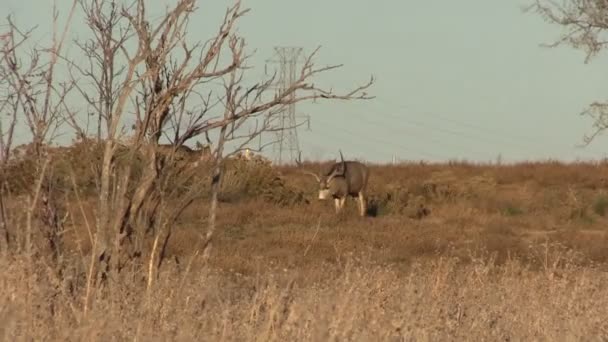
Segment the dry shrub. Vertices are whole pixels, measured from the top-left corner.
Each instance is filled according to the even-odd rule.
[[[608,196],[605,194],[599,194],[595,199],[593,203],[593,209],[594,213],[598,215],[603,217],[607,215],[608,213]]]
[[[460,177],[450,170],[441,170],[443,171],[434,172],[422,183],[418,189],[423,195],[436,201],[452,201],[486,196],[496,191],[497,183],[493,176],[487,173],[466,177]]]
[[[414,187],[414,190],[404,184],[390,183],[383,187],[375,190],[375,194],[368,196],[368,214],[375,217],[389,215],[403,215],[411,218],[420,219],[430,215],[429,202],[431,201],[424,196]]]
[[[511,223],[500,219],[499,219],[488,222],[479,235],[479,239],[475,243],[478,249],[486,251],[489,253],[493,254],[493,261],[499,265],[503,265],[507,261],[512,258],[526,258],[529,254],[526,243],[516,234]],[[527,262],[531,262],[529,259]]]
[[[371,207],[374,212],[373,216],[377,216],[395,214],[400,214],[408,205],[411,195],[409,191],[405,185],[391,183],[386,186],[380,194],[374,196],[370,196],[368,205]]]
[[[306,202],[303,192],[294,189],[286,185],[279,172],[268,163],[238,159],[226,159],[225,174],[223,181],[222,198],[225,202],[250,198],[262,198],[272,203],[285,206]],[[104,145],[94,141],[76,142],[68,147],[50,149],[51,162],[46,183],[48,187],[65,194],[73,190],[71,175],[74,175],[78,191],[84,196],[96,194],[98,188],[97,183],[102,161]],[[188,192],[192,186],[196,186],[204,196],[209,194],[211,163],[203,163],[190,170],[187,175],[183,173],[184,161],[178,157],[170,164],[161,156],[164,163],[164,172],[159,182],[175,196],[179,196]],[[26,193],[36,181],[39,172],[36,167],[36,158],[32,155],[28,155],[13,160],[3,169],[2,179],[14,195]],[[133,181],[129,183],[131,187],[135,186],[145,166],[145,157],[137,151],[132,155],[128,148],[120,146],[115,156],[117,169],[123,169],[127,166],[131,166],[131,176]]]
[[[300,203],[305,203],[309,200],[305,199],[303,192],[288,186],[279,172],[268,163],[250,161],[239,159],[226,159],[225,174],[223,179],[221,197],[223,201],[231,202],[238,201],[249,198],[261,198],[269,202],[282,206],[288,206]]]
[[[461,194],[459,187],[459,178],[449,169],[447,170],[437,171],[432,173],[417,189],[421,194],[430,199],[436,201],[451,201],[457,199]]]
[[[486,173],[465,178],[460,178],[451,170],[434,171],[427,179],[417,182],[409,180],[406,184],[393,182],[380,189],[380,194],[371,197],[371,203],[378,215],[395,214],[400,214],[419,219],[430,215],[431,211],[429,207],[431,203],[438,204],[453,203],[457,201],[477,199],[485,200],[496,192],[497,184],[495,179],[490,175]],[[378,186],[375,191],[378,192]]]
[[[76,143],[67,147],[48,148],[44,157],[48,156],[52,159],[47,171],[46,186],[61,193],[67,193],[73,190],[72,176],[74,176],[78,190],[84,195],[92,195],[97,193],[98,186],[97,181],[102,162],[104,145],[95,141],[85,141]],[[3,180],[14,194],[22,194],[28,192],[39,177],[39,171],[37,156],[30,154],[11,160],[3,169]],[[115,156],[117,168],[125,167],[127,165],[132,165],[133,178],[137,179],[141,174],[144,162],[143,157],[138,153],[132,156],[126,148],[118,148]]]

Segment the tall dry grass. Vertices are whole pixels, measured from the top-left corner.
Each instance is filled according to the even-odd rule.
[[[276,168],[234,162],[229,165],[222,189],[217,233],[210,259],[192,258],[203,230],[208,203],[203,199],[190,206],[177,221],[165,247],[150,235],[146,236],[142,254],[101,284],[89,278],[96,211],[95,181],[96,157],[79,147],[49,165],[49,173],[62,225],[61,252],[57,261],[51,260],[41,212],[33,214],[32,255],[25,249],[28,197],[22,190],[37,176],[28,174],[27,164],[14,164],[5,174],[9,189],[4,199],[10,238],[9,245],[0,252],[0,335],[5,340],[314,340],[604,340],[608,338],[606,281],[608,268],[607,197],[604,191],[607,164],[528,163],[512,166],[477,165],[461,163],[438,165],[407,164],[394,166],[373,165],[370,187],[370,217],[358,218],[354,204],[341,216],[335,216],[331,204],[315,200],[314,181],[289,167]],[[431,211],[427,216],[413,215],[421,205]],[[158,250],[163,248],[163,262],[158,266]],[[67,177],[75,170],[75,180]]]
[[[605,287],[608,275],[593,268],[571,265],[566,254],[552,250],[548,253],[547,268],[534,272],[515,258],[497,267],[489,255],[474,255],[469,263],[448,255],[412,264],[406,272],[390,265],[379,265],[368,259],[346,259],[343,265],[319,264],[325,276],[316,282],[297,281],[301,271],[296,269],[284,270],[261,266],[258,274],[250,276],[201,268],[187,275],[174,264],[163,269],[148,292],[142,275],[136,271],[124,274],[92,298],[89,311],[83,314],[83,277],[76,272],[56,283],[44,271],[44,266],[36,261],[33,275],[25,271],[29,268],[21,258],[2,260],[0,278],[0,332],[4,340],[159,340],[268,341],[301,340],[314,341],[337,340],[377,341],[422,340],[602,340],[608,338],[608,294]]]

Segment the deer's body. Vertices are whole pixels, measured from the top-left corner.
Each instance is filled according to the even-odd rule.
[[[336,213],[339,213],[344,207],[347,197],[357,197],[359,204],[359,212],[360,216],[365,216],[367,208],[366,203],[366,189],[370,174],[369,169],[365,164],[357,161],[345,161],[341,153],[341,161],[332,165],[320,175],[307,171],[306,173],[314,176],[317,180],[319,184],[319,193],[318,198],[321,200],[334,199]]]

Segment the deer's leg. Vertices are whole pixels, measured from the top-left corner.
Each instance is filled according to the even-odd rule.
[[[346,196],[341,198],[340,199],[340,210],[343,210],[345,205],[346,200]]]
[[[337,214],[340,210],[340,200],[339,198],[335,198],[334,201],[335,207],[335,211]]]
[[[365,196],[363,192],[359,192],[358,198],[359,202],[360,216],[365,216],[366,212],[366,203]]]

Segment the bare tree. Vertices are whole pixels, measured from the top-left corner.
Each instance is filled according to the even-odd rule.
[[[6,162],[9,156],[12,146],[15,132],[15,128],[17,123],[18,103],[15,99],[16,97],[10,95],[10,73],[6,70],[4,62],[7,57],[7,53],[12,47],[20,43],[14,41],[14,36],[11,31],[0,33],[0,47],[3,51],[2,56],[2,60],[0,63],[0,103],[3,105],[0,108],[0,115],[2,115],[0,122],[0,166]]]
[[[78,137],[87,138],[89,115],[97,118],[97,139],[102,145],[103,152],[98,178],[97,225],[93,254],[97,258],[96,266],[121,270],[123,242],[146,231],[155,231],[155,241],[167,241],[171,233],[171,228],[186,208],[205,193],[210,193],[211,200],[206,230],[201,239],[200,251],[207,255],[214,232],[221,178],[226,157],[237,152],[262,133],[275,131],[273,122],[287,105],[302,101],[368,99],[373,98],[365,92],[373,83],[373,78],[363,85],[341,94],[316,86],[312,81],[317,74],[336,69],[342,65],[316,67],[313,60],[319,48],[308,57],[295,81],[285,89],[273,90],[274,76],[249,84],[245,77],[252,54],[246,51],[244,38],[238,35],[236,28],[239,19],[248,13],[238,0],[226,10],[222,23],[211,38],[203,42],[189,42],[186,37],[189,22],[196,8],[197,0],[177,0],[159,20],[149,21],[144,0],[134,0],[132,4],[120,6],[113,1],[95,0],[75,0],[70,15],[78,5],[83,12],[92,38],[77,43],[86,60],[58,54],[64,38],[55,47],[49,70],[59,60],[65,62],[69,70],[70,81],[61,83],[51,77],[44,77],[48,89],[52,89],[47,112],[29,109],[34,105],[27,95],[20,95],[17,102],[27,119],[35,123],[37,118],[62,120],[70,125]],[[191,151],[185,144],[202,136],[210,143],[209,132],[214,134],[212,163],[178,162],[177,151]],[[29,74],[37,72],[36,65],[23,72],[13,75],[17,49],[7,49],[3,55],[8,84],[22,94]],[[86,110],[75,110],[66,104],[67,94],[73,90],[86,100]],[[42,137],[48,130],[48,123],[39,128],[32,124],[32,132]],[[136,175],[135,156],[143,157],[143,169]],[[171,141],[169,152],[159,142],[164,137]],[[132,133],[126,145],[124,139],[128,126],[132,126]],[[120,154],[127,154],[126,163],[117,162]],[[227,143],[234,143],[237,147],[229,149]],[[202,151],[194,151],[194,156],[202,156]],[[162,249],[157,264],[162,261]],[[213,88],[212,83],[224,85]],[[153,248],[150,260],[155,258]]]
[[[0,72],[7,86],[6,95],[1,104],[0,112],[9,111],[9,115],[13,115],[13,122],[17,121],[15,115],[21,114],[25,120],[32,136],[33,148],[36,155],[40,155],[42,146],[51,140],[62,119],[61,113],[66,105],[66,97],[73,88],[74,84],[61,82],[56,80],[56,68],[70,23],[75,11],[76,1],[72,2],[67,21],[62,32],[58,32],[56,10],[54,10],[53,33],[52,47],[47,49],[34,48],[30,56],[25,60],[18,55],[19,47],[29,39],[32,31],[23,32],[17,28],[10,17],[7,20],[9,24],[9,32],[4,45],[0,59],[2,65]],[[13,133],[14,126],[10,126],[9,132]],[[44,56],[48,57],[48,61],[44,61]]]
[[[99,254],[108,253],[110,244],[117,250],[129,230],[128,226],[138,226],[137,219],[145,208],[159,208],[158,204],[145,205],[151,199],[162,200],[153,194],[164,171],[159,159],[157,146],[168,126],[174,127],[172,141],[176,149],[191,139],[215,130],[219,131],[215,146],[211,188],[212,196],[209,215],[209,226],[203,246],[208,246],[215,227],[215,218],[225,144],[229,141],[241,141],[241,146],[263,133],[273,129],[270,123],[283,107],[291,103],[308,100],[370,98],[364,91],[374,80],[345,94],[337,94],[314,86],[309,80],[315,75],[338,67],[334,66],[315,68],[312,59],[316,53],[312,54],[301,70],[300,77],[289,87],[276,93],[271,99],[265,99],[263,95],[269,92],[275,77],[247,86],[243,83],[243,74],[248,68],[247,62],[251,56],[245,52],[244,39],[234,32],[236,22],[249,11],[241,8],[240,0],[228,9],[216,35],[205,43],[188,44],[185,39],[188,21],[195,8],[196,0],[180,0],[155,26],[147,21],[144,1],[138,0],[133,6],[121,8],[121,17],[128,21],[129,28],[123,28],[123,33],[133,31],[137,49],[131,54],[122,44],[119,48],[103,49],[103,44],[96,45],[100,55],[121,53],[127,62],[123,80],[116,86],[117,96],[112,103],[111,115],[105,115],[109,120],[101,177],[98,230],[102,234]],[[135,123],[131,151],[140,150],[146,155],[146,164],[143,176],[135,183],[133,195],[127,196],[131,171],[128,166],[117,179],[121,193],[112,196],[121,200],[111,208],[111,179],[112,162],[120,132],[119,128],[127,113],[127,106],[131,99],[135,105]],[[189,194],[161,226],[167,227],[196,196]],[[117,21],[107,21],[100,26],[91,17],[97,13],[89,13],[89,27],[94,31],[111,31],[106,27],[111,24],[118,25]],[[219,80],[225,84],[221,94],[208,89],[209,82]],[[258,121],[254,131],[241,132],[245,122]],[[200,101],[194,109],[186,103],[194,94]],[[125,34],[116,39],[107,39],[116,42],[129,35]],[[116,236],[113,244],[110,236]],[[185,128],[181,129],[182,123],[186,123]],[[219,110],[220,116],[214,116]]]
[[[85,132],[75,113],[68,113],[68,121],[80,137],[87,137],[89,116],[96,117],[96,136],[98,141],[102,140],[102,129],[108,131],[114,106],[117,100],[119,87],[118,78],[122,76],[125,70],[125,66],[121,66],[118,53],[124,46],[133,33],[129,25],[123,25],[120,8],[114,1],[96,0],[77,0],[91,29],[92,37],[75,43],[86,58],[87,64],[83,66],[64,57],[73,79],[81,80],[76,74],[83,77],[91,83],[93,87],[89,87],[81,82],[75,82],[78,92],[88,104],[86,130]]]
[[[34,162],[33,167],[39,175],[42,186],[37,189],[33,185],[29,195],[40,199],[39,215],[46,230],[43,233],[48,242],[53,260],[58,262],[60,251],[62,229],[58,214],[59,210],[43,171],[43,165],[48,165],[48,157],[45,152],[45,146],[53,141],[63,120],[63,114],[67,106],[66,99],[73,87],[73,83],[63,81],[57,77],[57,68],[61,52],[75,11],[76,1],[72,1],[67,20],[63,28],[59,31],[56,7],[53,7],[53,29],[51,46],[47,48],[33,47],[29,54],[23,52],[31,37],[32,30],[22,31],[14,23],[11,17],[7,18],[9,32],[3,33],[0,49],[0,83],[2,87],[0,98],[0,145],[2,161],[6,161],[10,154],[19,122],[29,131],[31,139],[30,150]],[[5,188],[5,179],[0,179],[0,218],[6,231],[5,240],[9,240],[6,225],[6,214],[4,204]],[[5,130],[2,123],[6,117],[8,126]],[[29,229],[25,240],[29,241],[31,229]],[[38,201],[33,201],[32,210]],[[30,250],[29,242],[26,249]],[[0,167],[6,167],[3,162]]]
[[[550,48],[564,45],[568,45],[576,49],[582,50],[586,53],[585,64],[598,55],[608,44],[608,0],[562,0],[558,2],[551,0],[534,0],[532,4],[524,8],[524,12],[533,12],[538,14],[547,22],[561,26],[565,31],[556,41],[543,45]],[[594,121],[592,134],[583,136],[584,145],[588,145],[597,136],[608,128],[608,102],[594,102],[580,114],[591,117]]]

